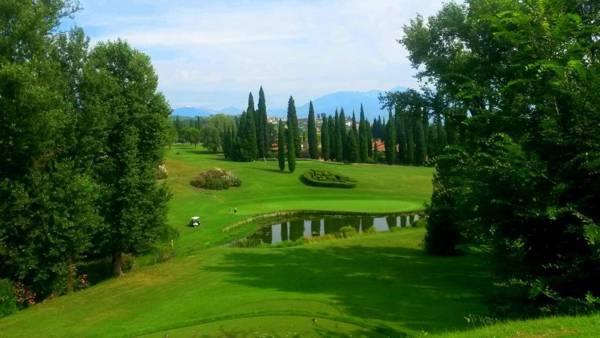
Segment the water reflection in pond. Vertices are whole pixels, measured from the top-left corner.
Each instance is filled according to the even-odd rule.
[[[262,227],[246,239],[249,243],[255,243],[276,244],[285,241],[294,241],[303,238],[308,238],[330,234],[334,234],[340,231],[341,227],[350,226],[360,233],[373,230],[377,232],[384,232],[396,227],[406,227],[413,226],[420,216],[417,214],[405,214],[401,215],[375,216],[336,215],[328,216],[306,216],[290,218],[277,223]]]

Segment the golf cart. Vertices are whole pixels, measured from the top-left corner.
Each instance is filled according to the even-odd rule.
[[[191,217],[188,225],[191,227],[196,227],[200,226],[201,223],[200,218],[199,216],[194,216],[192,217]]]

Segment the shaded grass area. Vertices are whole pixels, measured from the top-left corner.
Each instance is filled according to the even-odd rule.
[[[226,336],[238,337],[253,336],[384,336],[401,337],[469,328],[464,316],[487,314],[483,299],[485,290],[490,281],[481,257],[474,254],[449,259],[426,256],[420,248],[424,230],[420,228],[408,228],[392,233],[368,235],[289,248],[259,248],[255,249],[215,248],[205,250],[200,254],[177,258],[169,262],[133,271],[123,278],[107,281],[82,292],[51,300],[0,321],[0,335],[5,336],[120,336],[148,335],[153,337]]]

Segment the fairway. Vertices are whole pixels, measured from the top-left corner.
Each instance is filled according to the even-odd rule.
[[[227,226],[243,220],[251,216],[274,212],[294,210],[353,211],[364,212],[394,212],[422,210],[431,193],[432,169],[423,167],[393,166],[366,164],[342,164],[312,160],[298,161],[296,173],[279,172],[276,161],[259,161],[243,163],[227,161],[219,154],[210,154],[190,146],[176,145],[168,152],[166,164],[169,174],[167,181],[173,195],[169,205],[169,224],[181,233],[176,248],[177,252],[188,254],[196,250],[224,243],[236,234],[223,234],[222,229]],[[192,187],[189,183],[193,177],[202,171],[214,168],[220,168],[232,171],[242,182],[241,187],[222,191],[204,190]],[[359,182],[355,189],[328,188],[307,186],[300,181],[300,175],[307,169],[328,169],[353,178]],[[203,225],[198,229],[192,229],[186,226],[190,216],[201,216]],[[237,208],[237,213],[233,214],[233,208]]]

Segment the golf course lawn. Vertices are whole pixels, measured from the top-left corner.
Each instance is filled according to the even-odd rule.
[[[0,321],[0,335],[29,337],[42,335],[59,337],[147,335],[151,337],[230,336],[330,336],[339,335],[397,337],[462,329],[468,325],[464,318],[468,315],[485,315],[483,293],[489,281],[480,256],[474,255],[452,258],[438,258],[425,255],[420,247],[424,229],[408,228],[391,233],[366,235],[287,248],[259,248],[251,249],[218,247],[204,250],[199,254],[176,258],[168,262],[135,270],[122,278],[110,280],[80,292],[57,298],[35,306]]]
[[[175,146],[168,152],[166,164],[169,174],[167,181],[173,195],[169,205],[169,223],[181,233],[175,249],[180,256],[190,254],[198,250],[224,243],[241,234],[222,231],[224,227],[243,220],[251,216],[280,211],[301,210],[350,211],[367,212],[393,212],[421,210],[430,197],[432,189],[431,181],[433,172],[432,168],[362,164],[343,164],[310,160],[297,162],[296,173],[279,172],[277,161],[260,161],[244,163],[225,161],[221,155],[208,154],[191,146]],[[241,187],[220,191],[196,189],[190,185],[191,179],[199,173],[211,168],[220,168],[232,171],[242,182]],[[300,175],[307,169],[326,169],[357,179],[358,185],[353,189],[328,188],[307,186],[300,181]],[[202,226],[198,229],[192,229],[186,225],[191,216],[201,216]],[[256,227],[251,224],[242,230],[251,231]],[[237,208],[237,213],[233,214],[233,208]]]
[[[493,336],[550,337],[593,335],[598,329],[598,317],[545,319],[526,322],[512,322],[481,328],[474,327],[465,318],[483,318],[489,315],[486,300],[492,282],[485,255],[475,252],[448,258],[425,255],[422,246],[425,229],[421,227],[400,229],[389,233],[364,234],[349,238],[319,241],[291,247],[234,248],[222,245],[255,230],[257,225],[251,222],[227,231],[222,231],[254,215],[291,210],[320,210],[382,213],[421,210],[431,194],[432,169],[368,164],[343,165],[316,161],[299,161],[295,174],[280,173],[275,162],[234,163],[188,146],[174,146],[167,155],[168,184],[173,194],[169,211],[169,223],[181,233],[174,243],[175,256],[165,263],[149,264],[147,257],[139,258],[137,267],[120,278],[107,280],[82,291],[48,300],[0,320],[0,337],[119,337],[124,336],[177,337],[394,337],[412,336],[487,337]],[[242,187],[222,191],[207,191],[191,187],[189,181],[201,171],[217,167],[230,170],[242,180]],[[298,178],[308,168],[330,169],[358,180],[358,186],[353,189],[319,188],[304,185]],[[202,225],[195,230],[186,226],[188,219],[195,215],[202,217]]]

